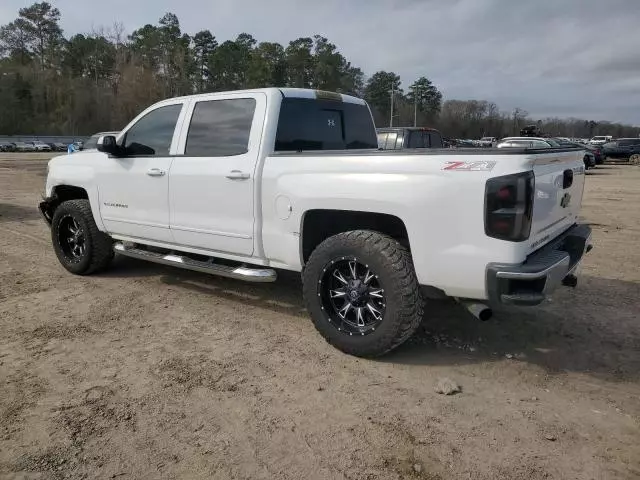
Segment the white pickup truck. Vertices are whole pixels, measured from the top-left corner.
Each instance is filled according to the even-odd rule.
[[[537,305],[560,284],[576,286],[576,272],[584,253],[591,248],[591,228],[577,224],[584,184],[584,166],[580,149],[453,149],[379,151],[371,113],[365,101],[345,95],[308,90],[272,88],[184,97],[162,101],[145,110],[117,135],[100,138],[98,150],[57,157],[49,162],[45,196],[38,207],[51,227],[53,246],[61,265],[74,274],[89,274],[107,268],[115,253],[183,268],[257,282],[275,281],[277,269],[302,272],[305,302],[316,328],[333,346],[353,355],[372,356],[384,354],[404,342],[416,329],[430,309],[423,299],[430,290],[458,299],[480,318],[488,318],[491,307],[502,304]]]

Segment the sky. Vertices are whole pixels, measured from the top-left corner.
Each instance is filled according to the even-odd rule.
[[[261,0],[109,0],[50,0],[62,13],[62,26],[66,35],[89,32],[94,28],[121,22],[128,33],[147,23],[155,24],[164,13],[173,12],[178,16],[183,31],[191,34],[204,29],[210,29],[219,42],[234,38],[241,32],[251,33],[258,41],[276,41],[285,45],[295,38],[317,34],[327,37],[349,61],[369,75],[379,70],[393,71],[401,76],[405,88],[420,76],[427,76],[442,91],[445,99],[476,99],[493,101],[504,111],[522,108],[537,118],[552,116],[614,121],[640,125],[640,0]],[[30,5],[33,1],[3,0],[0,4],[0,25],[13,21],[19,8]]]

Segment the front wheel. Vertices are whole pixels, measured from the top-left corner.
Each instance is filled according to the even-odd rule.
[[[99,231],[92,214],[89,201],[85,199],[64,201],[56,209],[53,216],[51,232],[54,250],[62,266],[70,272],[79,275],[87,275],[105,269],[113,258],[114,254],[110,237],[104,233]]]
[[[332,345],[345,353],[358,356],[371,357],[382,355],[399,346],[413,334],[420,324],[423,314],[423,300],[409,251],[393,238],[373,231],[352,231],[333,236],[321,243],[311,255],[303,273],[303,291],[306,305],[316,329]]]
[[[635,154],[630,156],[629,162],[634,165],[640,165],[640,154]]]

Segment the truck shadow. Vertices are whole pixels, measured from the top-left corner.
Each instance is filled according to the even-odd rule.
[[[28,207],[9,203],[0,203],[0,222],[21,221],[37,220],[37,219],[41,218],[36,206],[34,205]]]
[[[537,365],[554,374],[569,371],[586,373],[613,381],[640,380],[640,324],[638,317],[640,298],[640,284],[616,280],[610,280],[582,275],[578,289],[563,289],[557,292],[550,302],[537,308],[505,308],[495,312],[491,320],[484,322],[475,319],[464,308],[449,300],[428,300],[423,323],[413,337],[395,351],[375,360],[379,362],[415,365],[461,365],[502,360],[506,357],[518,361]],[[280,271],[278,281],[270,284],[254,284],[156,265],[130,259],[119,258],[114,269],[103,275],[113,277],[157,276],[161,282],[174,287],[206,295],[214,299],[223,299],[283,314],[282,322],[292,321],[285,316],[294,316],[306,320],[308,316],[303,303],[300,277],[298,273]],[[308,335],[318,335],[309,320]],[[274,329],[279,329],[282,325],[274,325]]]
[[[384,362],[428,365],[493,361],[509,358],[538,365],[550,372],[574,371],[605,377],[610,381],[640,380],[640,323],[638,317],[640,298],[640,284],[636,283],[582,276],[577,290],[563,289],[557,292],[548,304],[535,308],[505,308],[494,312],[494,318],[487,322],[480,322],[452,302],[432,302],[421,327],[411,339],[397,350],[380,360]]]

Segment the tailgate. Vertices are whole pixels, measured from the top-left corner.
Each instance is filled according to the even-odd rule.
[[[533,210],[533,218],[530,236],[530,251],[537,250],[576,223],[580,212],[584,186],[585,174],[582,151],[564,151],[566,152],[533,154],[531,158],[535,177],[535,190]]]

